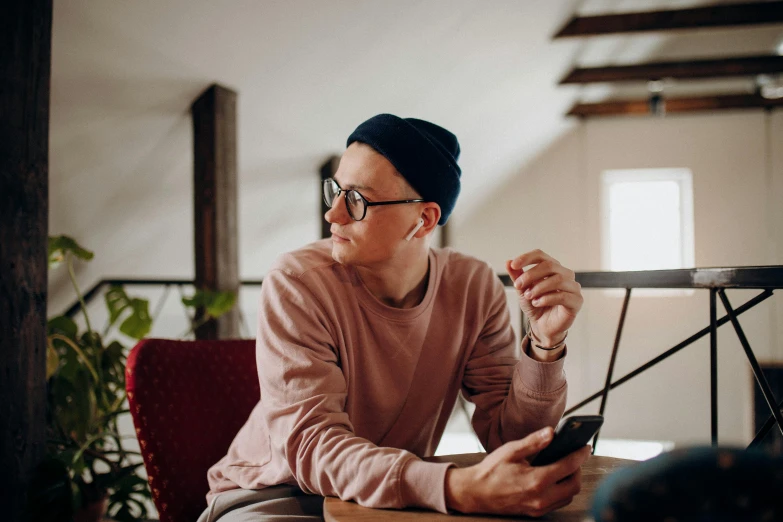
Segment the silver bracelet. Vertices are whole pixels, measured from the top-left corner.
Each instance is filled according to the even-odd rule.
[[[528,335],[531,340],[531,344],[535,347],[542,350],[549,351],[555,350],[564,346],[567,337],[568,333],[567,331],[564,338],[560,342],[555,345],[551,347],[547,347],[540,345],[541,341],[537,338],[531,327],[528,332]]]

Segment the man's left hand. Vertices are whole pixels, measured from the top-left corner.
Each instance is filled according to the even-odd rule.
[[[575,275],[573,271],[561,265],[557,260],[540,250],[533,250],[506,262],[506,268],[518,292],[521,311],[529,318],[531,328],[543,346],[553,346],[561,342],[574,321],[584,302],[581,292],[581,285],[575,281]],[[528,269],[523,268],[530,265],[535,265]]]

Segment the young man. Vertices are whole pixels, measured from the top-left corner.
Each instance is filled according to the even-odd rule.
[[[459,144],[453,133],[426,121],[383,114],[365,121],[350,135],[336,176],[323,184],[332,236],[282,256],[265,277],[260,300],[256,356],[262,397],[225,457],[209,470],[209,506],[200,520],[285,520],[286,515],[321,517],[322,496],[334,496],[376,508],[419,507],[443,511],[540,515],[568,504],[580,488],[580,467],[589,454],[585,448],[551,465],[533,468],[527,460],[548,444],[565,407],[564,340],[584,300],[572,272],[538,249],[521,255],[506,263],[532,330],[523,340],[519,359],[503,286],[488,264],[448,249],[434,249],[429,245],[436,226],[446,224],[460,191]],[[489,455],[480,464],[465,469],[420,460],[433,454],[460,391],[477,406],[471,423]]]

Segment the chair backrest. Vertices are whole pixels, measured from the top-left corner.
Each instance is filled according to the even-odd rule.
[[[255,342],[251,340],[207,341],[186,341],[155,339],[145,339],[138,343],[129,354],[126,370],[126,384],[130,409],[154,500],[162,522],[194,522],[206,507],[205,496],[208,490],[207,470],[226,454],[231,442],[259,400],[260,395],[255,356]]]

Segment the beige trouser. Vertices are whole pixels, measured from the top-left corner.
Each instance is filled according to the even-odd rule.
[[[231,490],[218,494],[199,518],[198,522],[267,522],[319,522],[323,520],[323,497],[316,495],[307,495],[295,486],[281,485],[258,490],[251,490],[241,489]]]

